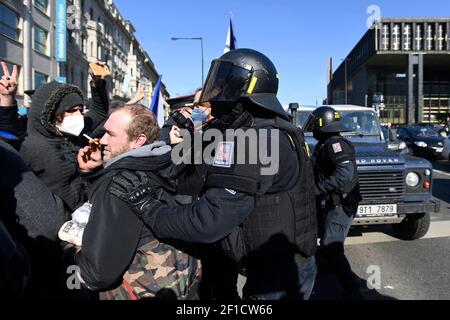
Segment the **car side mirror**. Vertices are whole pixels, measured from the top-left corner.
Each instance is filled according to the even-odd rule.
[[[395,129],[389,129],[389,141],[390,141],[394,142],[398,140],[399,135],[397,134],[397,130]]]

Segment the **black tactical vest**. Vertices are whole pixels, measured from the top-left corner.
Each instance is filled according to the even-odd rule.
[[[263,246],[266,247],[276,239],[280,239],[280,236],[288,241],[288,245],[275,245],[275,253],[280,256],[292,254],[293,246],[295,253],[299,253],[304,259],[315,254],[317,243],[317,221],[314,188],[314,173],[308,147],[305,142],[303,132],[288,122],[280,118],[275,118],[268,120],[263,120],[244,129],[280,129],[280,135],[286,133],[291,143],[292,151],[297,153],[299,164],[299,177],[296,185],[288,190],[272,194],[262,193],[260,188],[261,164],[234,164],[229,167],[210,166],[208,172],[206,183],[208,187],[221,187],[230,189],[255,196],[255,207],[243,223],[230,234],[222,243],[222,247],[228,255],[245,267],[245,258]],[[226,158],[223,165],[228,165]]]

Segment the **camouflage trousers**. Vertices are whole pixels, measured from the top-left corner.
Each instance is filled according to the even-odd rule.
[[[195,299],[197,295],[198,287],[201,277],[201,266],[200,261],[189,255],[167,244],[161,243],[157,240],[153,240],[138,249],[130,266],[124,275],[122,283],[119,287],[109,291],[100,293],[100,300],[130,300],[153,299],[175,299],[186,300]]]

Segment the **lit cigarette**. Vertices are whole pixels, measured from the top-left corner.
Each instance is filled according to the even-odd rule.
[[[84,134],[82,135],[86,138],[91,142],[92,140],[92,143],[97,144],[95,145],[100,146],[100,143],[86,134]]]

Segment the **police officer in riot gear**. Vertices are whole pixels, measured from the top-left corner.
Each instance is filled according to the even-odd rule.
[[[358,277],[351,271],[349,263],[344,254],[344,243],[347,236],[357,210],[358,204],[361,199],[359,189],[357,169],[354,148],[350,141],[341,136],[341,132],[349,131],[340,121],[340,114],[330,107],[320,107],[311,114],[304,126],[304,131],[312,131],[315,139],[319,141],[314,152],[314,165],[318,197],[319,227],[321,231],[321,247],[319,253],[324,256],[332,272],[336,274],[345,291],[345,298],[360,298]]]
[[[302,131],[291,124],[287,114],[276,97],[279,79],[275,66],[265,55],[250,49],[237,49],[227,53],[212,63],[200,102],[211,102],[212,114],[226,129],[242,129],[232,139],[224,135],[224,140],[217,143],[214,156],[206,174],[204,191],[193,204],[172,207],[155,199],[154,194],[137,178],[132,181],[115,176],[114,188],[123,191],[120,197],[134,207],[136,212],[158,237],[183,240],[192,242],[217,243],[239,265],[241,273],[248,277],[243,292],[245,299],[308,299],[312,291],[316,274],[315,254],[317,245],[317,229],[315,195],[311,183],[314,179],[312,163]],[[268,168],[259,158],[256,164],[249,163],[250,143],[246,143],[244,150],[237,148],[239,138],[256,131],[256,136],[261,140],[264,132],[269,139],[258,145],[269,146],[266,154],[275,154],[278,147],[278,164],[273,172],[263,171]],[[236,161],[242,153],[246,154],[246,163]]]

